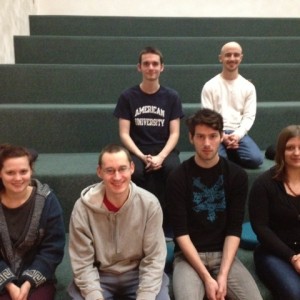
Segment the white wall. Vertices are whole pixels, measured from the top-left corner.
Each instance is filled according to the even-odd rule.
[[[38,4],[38,14],[56,14],[109,15],[148,16],[161,16],[212,17],[266,17],[300,17],[300,0],[36,0]]]
[[[28,16],[31,14],[49,15],[53,14],[62,15],[102,15],[125,16],[171,16],[194,17],[296,17],[300,17],[300,0],[204,0],[100,0],[1,0],[0,17],[0,63],[14,63],[13,38],[14,35],[25,35],[29,34]]]
[[[0,63],[14,63],[13,37],[15,35],[28,35],[29,32],[28,15],[36,13],[36,8],[34,0],[1,0],[0,17]]]

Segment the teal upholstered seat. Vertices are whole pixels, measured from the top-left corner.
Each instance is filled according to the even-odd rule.
[[[253,230],[251,225],[250,222],[245,222],[242,227],[242,232],[240,246],[241,248],[249,250],[253,250],[258,243],[257,237]]]

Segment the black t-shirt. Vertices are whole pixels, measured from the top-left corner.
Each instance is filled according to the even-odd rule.
[[[114,117],[130,120],[130,136],[138,147],[145,145],[147,146],[156,145],[165,145],[169,137],[170,132],[169,127],[170,121],[183,117],[182,105],[177,92],[173,89],[161,86],[157,92],[153,94],[148,94],[143,92],[138,85],[137,85],[123,92],[120,97],[114,111]]]
[[[240,236],[244,214],[248,183],[246,172],[241,168],[233,163],[221,158],[217,164],[213,167],[208,169],[202,168],[195,163],[194,156],[182,163],[180,167],[169,176],[167,186],[167,206],[174,232],[175,238],[184,235],[189,235],[194,245],[199,252],[222,251],[225,237],[229,235]],[[177,243],[175,250],[179,250]]]
[[[36,187],[34,186],[30,196],[26,202],[20,206],[16,208],[9,208],[3,205],[2,204],[4,214],[6,221],[10,237],[14,246],[23,241],[26,234],[28,230],[33,212],[35,200]]]

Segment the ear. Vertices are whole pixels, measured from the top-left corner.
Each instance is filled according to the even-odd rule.
[[[137,67],[138,72],[141,72],[141,64],[139,63],[138,62]]]
[[[189,131],[189,140],[192,145],[194,145],[193,137],[191,133]]]
[[[161,72],[165,71],[164,70],[164,64],[161,64]]]
[[[133,160],[130,164],[130,171],[131,175],[134,173],[135,167]]]
[[[223,131],[220,136],[221,140],[221,144],[223,142],[224,136]]]
[[[220,53],[218,57],[220,63],[222,63],[223,62],[222,57],[222,55]]]
[[[98,164],[96,172],[98,177],[101,179],[103,179],[102,174],[102,170],[100,166]]]

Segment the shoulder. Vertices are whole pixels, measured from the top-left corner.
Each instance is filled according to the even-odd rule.
[[[131,182],[131,195],[130,197],[131,205],[136,206],[141,208],[139,209],[151,211],[161,210],[161,206],[158,199],[155,195],[148,191],[136,185],[135,183]]]
[[[233,162],[222,157],[220,157],[221,161],[221,162],[225,176],[229,176],[227,177],[231,180],[238,180],[239,182],[241,181],[248,180],[248,176],[246,171],[241,167]]]
[[[44,199],[45,201],[45,208],[48,209],[50,208],[48,207],[53,207],[51,208],[52,210],[55,206],[57,209],[61,209],[61,206],[59,201],[53,190],[50,188],[48,184],[42,183],[38,180],[37,179],[33,179],[32,182],[33,186],[37,187],[36,188],[36,195],[40,197],[39,199]]]
[[[164,86],[160,86],[159,93],[161,95],[170,97],[175,98],[179,98],[179,94],[175,89],[168,87]]]
[[[248,79],[243,76],[240,74],[239,73],[237,80],[239,82],[246,86],[247,86],[252,89],[255,89],[255,87],[253,83],[252,84],[251,79]]]
[[[192,166],[193,168],[194,162],[194,156],[193,156],[184,161],[168,175],[168,181],[171,181],[175,179],[179,179],[182,183],[190,173]]]
[[[222,79],[221,75],[220,73],[216,75],[207,81],[204,85],[204,87],[208,87],[217,83]]]
[[[273,177],[275,174],[275,168],[273,167],[259,175],[255,180],[253,184],[254,187],[261,185],[265,185],[263,186],[270,185],[271,183],[275,183],[276,181]]]
[[[147,190],[143,188],[138,186],[133,182],[131,182],[131,187],[132,195],[133,199],[134,197],[138,197],[142,200],[141,201],[149,203],[157,203],[158,201],[157,197],[153,194]]]
[[[48,184],[42,183],[37,179],[32,179],[32,183],[31,184],[36,187],[36,193],[39,195],[44,197],[45,199],[51,192],[51,190]]]
[[[121,98],[125,97],[125,98],[137,93],[141,93],[141,91],[139,87],[139,85],[134,85],[136,86],[133,86],[124,90],[121,94],[120,97]]]

